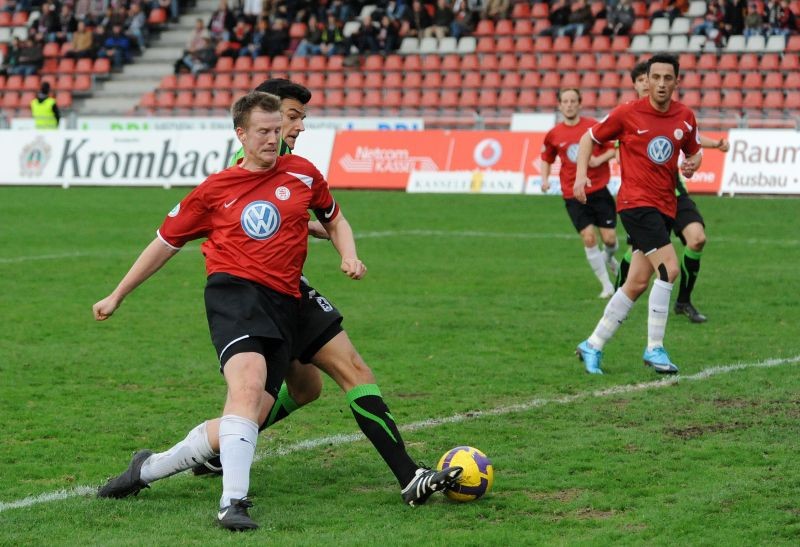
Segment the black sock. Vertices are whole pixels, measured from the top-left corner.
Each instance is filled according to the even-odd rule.
[[[632,257],[632,253],[630,248],[628,248],[621,261],[620,260],[619,268],[616,280],[615,289],[619,289],[625,282],[627,278],[629,270]]]
[[[364,434],[368,438],[395,475],[401,487],[405,487],[414,476],[418,466],[407,453],[400,433],[383,399],[377,386],[373,384],[365,384],[353,388],[346,394],[349,405],[358,424]]]
[[[680,281],[677,302],[682,303],[687,303],[691,302],[691,297],[700,268],[700,259],[703,253],[694,251],[686,247],[682,256]]]

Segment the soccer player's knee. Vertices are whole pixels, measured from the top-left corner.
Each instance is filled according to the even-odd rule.
[[[677,266],[668,266],[663,263],[658,265],[657,270],[659,280],[671,283],[678,277],[679,273]]]
[[[287,384],[288,391],[293,401],[299,406],[303,406],[316,400],[320,397],[322,389],[322,382],[321,378],[318,374],[313,377],[306,378],[300,385],[293,385]],[[308,367],[313,365],[304,365]]]
[[[687,242],[687,246],[692,250],[696,252],[702,251],[706,243],[706,236],[704,232],[700,232],[693,235]]]

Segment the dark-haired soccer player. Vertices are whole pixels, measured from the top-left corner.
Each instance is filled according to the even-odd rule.
[[[627,280],[614,294],[605,308],[603,316],[589,338],[579,344],[576,351],[589,373],[602,373],[601,365],[604,346],[627,316],[634,303],[647,288],[652,277],[656,275],[648,301],[648,341],[643,356],[644,363],[660,373],[677,373],[679,368],[670,360],[663,344],[673,283],[679,272],[678,258],[669,238],[677,210],[675,183],[679,171],[678,153],[682,149],[688,157],[680,168],[685,176],[690,177],[700,165],[701,151],[694,112],[671,98],[679,79],[679,63],[673,55],[657,54],[648,60],[648,96],[616,107],[607,117],[593,127],[581,138],[574,192],[579,201],[586,201],[585,187],[593,185],[587,173],[593,142],[601,143],[619,139],[622,183],[617,198],[617,209],[634,251]]]
[[[618,247],[616,236],[616,210],[614,200],[607,188],[610,177],[610,170],[607,162],[615,155],[613,146],[606,144],[594,146],[589,161],[589,176],[593,182],[591,189],[587,190],[587,203],[580,203],[573,194],[579,140],[588,129],[598,122],[594,118],[580,116],[581,98],[579,89],[569,88],[558,91],[559,110],[565,119],[546,133],[541,153],[542,167],[542,191],[547,192],[550,187],[549,178],[551,167],[557,157],[561,159],[559,178],[566,209],[573,225],[583,241],[587,261],[602,287],[600,298],[610,298],[614,291],[607,267],[616,275],[618,265],[614,255]],[[604,252],[599,249],[595,230],[599,230],[604,246]]]
[[[353,279],[360,279],[367,271],[357,255],[353,233],[329,191],[325,179],[309,161],[299,157],[277,155],[281,129],[280,99],[276,96],[254,91],[236,101],[231,109],[236,133],[246,153],[239,164],[209,177],[193,190],[168,214],[154,238],[111,294],[92,306],[95,319],[101,321],[110,318],[126,296],[156,272],[190,240],[206,238],[202,246],[208,278],[204,296],[210,332],[228,389],[222,417],[216,423],[222,465],[225,470],[217,524],[233,531],[258,528],[248,513],[249,475],[257,441],[259,424],[265,419],[265,406],[275,397],[289,363],[297,322],[299,279],[307,250],[309,209],[314,209],[323,221],[341,257],[341,271]],[[137,451],[128,470],[99,489],[99,497],[125,497],[147,486],[150,467],[156,465],[149,450]],[[196,427],[176,449],[183,459],[203,461],[213,454],[206,422]]]
[[[679,172],[676,187],[678,206],[673,231],[685,246],[680,260],[681,266],[678,295],[674,307],[675,313],[686,315],[692,323],[703,323],[708,319],[696,309],[691,300],[692,293],[700,270],[700,261],[706,241],[705,226],[703,218],[695,202],[690,198],[686,185],[686,180]],[[631,76],[634,88],[640,98],[646,96],[648,91],[647,67],[646,63],[638,63],[632,71]],[[729,142],[724,138],[716,140],[700,135],[701,148],[716,149],[726,153],[729,149]],[[628,248],[621,262],[616,287],[622,286],[626,279],[631,258],[631,249]]]

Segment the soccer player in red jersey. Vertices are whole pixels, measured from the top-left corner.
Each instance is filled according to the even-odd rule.
[[[671,99],[678,83],[679,65],[675,56],[659,53],[648,60],[648,97],[618,106],[581,138],[574,192],[579,201],[586,202],[586,188],[593,184],[587,173],[593,142],[600,143],[619,139],[622,182],[617,198],[617,207],[622,223],[631,239],[634,251],[627,280],[611,298],[600,321],[589,338],[579,344],[576,352],[590,373],[602,373],[601,364],[604,346],[627,316],[635,301],[647,288],[654,272],[656,276],[648,301],[648,341],[643,357],[645,364],[660,373],[677,373],[678,368],[670,359],[663,345],[673,283],[679,273],[678,258],[669,236],[677,212],[676,181],[680,170],[689,178],[700,165],[701,151],[695,116],[689,108]],[[682,165],[678,166],[678,157],[681,150],[688,156]]]
[[[559,109],[565,119],[546,134],[542,149],[542,191],[547,192],[550,187],[549,177],[552,163],[559,157],[561,161],[559,176],[562,194],[568,214],[584,245],[587,261],[603,287],[599,298],[609,298],[614,292],[607,266],[615,276],[618,265],[614,255],[618,247],[616,236],[616,210],[614,200],[607,188],[610,177],[610,170],[607,162],[614,156],[614,146],[606,144],[594,146],[589,161],[588,175],[593,182],[591,188],[586,190],[587,198],[586,203],[579,202],[573,195],[573,185],[575,178],[578,143],[582,135],[597,122],[594,118],[580,116],[581,95],[579,89],[569,88],[558,91]],[[605,253],[599,249],[595,229],[599,229]]]
[[[351,279],[362,279],[367,269],[358,257],[352,231],[318,170],[308,160],[295,156],[277,156],[281,130],[280,100],[273,95],[254,91],[233,103],[232,112],[236,134],[246,152],[241,164],[212,175],[187,195],[168,215],[154,238],[112,293],[92,306],[96,320],[109,319],[128,294],[160,269],[188,241],[206,237],[202,246],[208,278],[205,293],[206,309],[211,335],[228,389],[222,417],[217,424],[223,470],[223,489],[217,521],[221,527],[237,530],[258,528],[248,513],[249,475],[258,435],[258,425],[265,420],[265,409],[271,407],[291,358],[291,346],[296,329],[299,292],[298,282],[307,251],[309,208],[322,220],[341,258],[341,271]],[[136,453],[128,470],[99,489],[99,497],[124,497],[147,487],[147,480],[140,475],[143,462],[152,454],[147,449]],[[206,421],[188,435],[201,441],[192,445],[175,445],[188,460],[203,461],[212,455]]]
[[[676,314],[686,315],[692,323],[702,323],[707,320],[706,316],[699,312],[692,302],[691,298],[700,269],[700,261],[706,241],[705,225],[704,220],[696,204],[690,197],[683,177],[679,175],[676,189],[678,205],[673,231],[685,246],[680,258],[681,270],[678,293],[674,308]],[[631,77],[635,90],[640,98],[648,95],[647,65],[639,62],[632,71]],[[729,141],[724,138],[717,140],[700,135],[700,146],[705,149],[717,149],[726,153],[729,149]],[[625,282],[631,258],[631,250],[629,247],[622,259],[616,285],[621,286]]]

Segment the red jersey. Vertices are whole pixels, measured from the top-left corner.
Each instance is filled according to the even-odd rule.
[[[287,155],[278,157],[275,167],[268,171],[252,172],[235,165],[210,176],[183,199],[166,217],[157,234],[169,246],[178,249],[190,240],[207,237],[201,247],[206,263],[207,275],[223,272],[256,282],[284,294],[300,297],[299,280],[307,252],[309,209],[314,209],[319,221],[328,222],[338,216],[339,210],[321,173],[307,160],[298,156]]]
[[[562,122],[555,126],[546,134],[542,148],[541,159],[548,163],[553,164],[558,156],[562,160],[559,175],[562,192],[564,199],[570,199],[574,197],[573,188],[576,176],[579,141],[586,131],[597,123],[595,119],[588,117],[580,117],[576,125],[570,126]],[[606,187],[610,179],[610,170],[608,162],[604,162],[601,166],[588,169],[588,177],[592,182],[592,186],[586,189],[587,194],[595,192]],[[598,155],[610,149],[614,145],[609,144],[596,144],[593,148],[592,155]]]
[[[667,112],[659,112],[651,105],[649,97],[617,106],[609,115],[590,129],[590,134],[597,143],[620,139],[621,186],[617,198],[617,211],[639,207],[654,207],[667,216],[674,218],[677,210],[676,187],[679,172],[678,157],[681,149],[690,157],[701,151],[695,115],[687,106],[675,101],[671,101]]]

